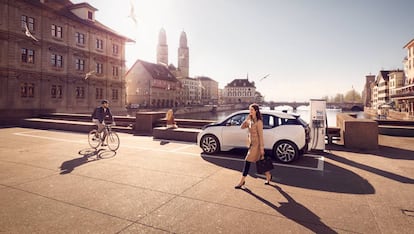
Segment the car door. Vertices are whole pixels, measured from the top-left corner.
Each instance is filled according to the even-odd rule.
[[[242,147],[247,147],[248,131],[248,129],[241,129],[241,125],[247,117],[249,113],[239,113],[229,118],[225,123],[223,127],[222,134],[222,139],[221,143],[222,147],[231,147],[235,148]]]
[[[263,125],[263,133],[264,145],[265,149],[272,149],[274,142],[275,138],[275,134],[276,128],[279,124],[278,121],[280,120],[277,117],[269,114],[264,114],[262,115]]]

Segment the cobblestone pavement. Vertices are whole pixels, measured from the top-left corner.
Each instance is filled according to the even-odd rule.
[[[120,134],[121,148],[115,153],[103,148],[94,151],[88,146],[86,135],[80,133],[19,128],[0,128],[0,232],[9,233],[253,233],[413,233],[414,226],[414,138],[379,136],[380,146],[378,150],[359,152],[349,150],[337,145],[330,145],[324,153],[306,155],[291,165],[274,164],[272,185],[265,187],[263,177],[255,174],[252,168],[244,190],[234,190],[234,186],[239,180],[245,151],[234,151],[211,156],[203,155],[198,147],[193,143],[154,140],[150,137]]]

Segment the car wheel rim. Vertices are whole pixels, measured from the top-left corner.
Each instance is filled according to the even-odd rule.
[[[296,154],[294,147],[292,145],[285,143],[279,145],[276,150],[276,154],[279,159],[284,162],[288,162],[293,161],[294,158]]]
[[[202,150],[203,148],[204,152],[211,153],[216,151],[217,147],[217,143],[214,138],[210,137],[205,137],[203,141],[202,142]]]

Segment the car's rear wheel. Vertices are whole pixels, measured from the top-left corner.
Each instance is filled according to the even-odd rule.
[[[283,163],[288,163],[292,162],[298,157],[299,153],[298,147],[292,142],[290,141],[281,141],[276,144],[275,145],[273,149],[273,154],[275,158],[279,161]]]
[[[220,151],[220,144],[218,138],[213,135],[206,135],[202,137],[200,142],[200,146],[205,154],[212,154],[216,153]]]

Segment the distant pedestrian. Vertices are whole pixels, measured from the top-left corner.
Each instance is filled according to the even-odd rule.
[[[176,124],[174,116],[173,111],[172,109],[169,109],[166,114],[166,127],[169,129],[173,129],[178,128],[177,124]]]
[[[259,107],[257,104],[251,104],[249,107],[249,115],[246,119],[241,126],[242,129],[248,128],[249,132],[249,149],[247,154],[245,158],[244,166],[241,179],[239,183],[234,189],[241,189],[245,183],[245,179],[249,171],[251,163],[259,160],[264,159],[264,154],[265,154],[264,150],[263,129],[263,122]],[[266,178],[265,185],[269,185],[272,177],[269,170],[265,172]]]

